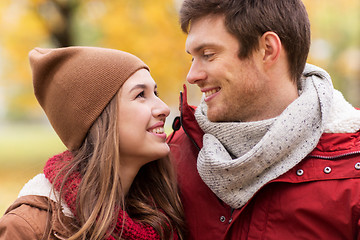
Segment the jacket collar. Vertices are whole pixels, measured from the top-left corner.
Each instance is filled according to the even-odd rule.
[[[360,131],[353,133],[323,133],[317,145],[313,151],[308,155],[311,157],[327,159],[334,159],[354,154],[360,154]]]
[[[45,176],[43,173],[37,175],[33,178],[27,182],[21,190],[18,196],[20,199],[20,197],[33,195],[46,197],[55,202],[57,202],[59,198],[58,199],[58,194],[55,190],[54,191],[50,182]],[[62,208],[63,214],[69,217],[73,217],[73,215],[70,209],[64,201],[61,201]]]
[[[27,205],[50,213],[52,223],[52,227],[50,231],[59,239],[66,239],[72,235],[75,230],[74,223],[74,218],[64,215],[58,208],[58,204],[52,200],[44,196],[34,195],[26,195],[18,198],[5,212],[8,213],[13,210],[16,209],[22,205]],[[37,219],[39,222],[39,224],[47,225],[47,223],[42,223],[43,219]],[[61,218],[61,222],[57,219]]]

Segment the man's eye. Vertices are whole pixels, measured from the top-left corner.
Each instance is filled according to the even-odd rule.
[[[210,54],[203,54],[203,58],[208,59],[214,56],[214,54],[212,53],[208,53]]]
[[[144,93],[145,95],[144,91],[140,92],[136,97],[137,98],[144,98]]]

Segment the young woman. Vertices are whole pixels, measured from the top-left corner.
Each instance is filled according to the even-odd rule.
[[[45,165],[43,174],[38,175],[27,183],[21,191],[19,197],[0,220],[0,239],[171,239],[184,239],[184,227],[182,207],[179,198],[173,168],[168,158],[169,148],[165,141],[164,122],[169,113],[167,105],[158,98],[156,85],[150,74],[147,66],[139,59],[131,54],[116,50],[91,47],[70,47],[54,49],[33,49],[29,55],[32,69],[35,94],[50,122],[68,150],[49,159]]]

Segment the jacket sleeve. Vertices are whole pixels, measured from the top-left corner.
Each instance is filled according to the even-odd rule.
[[[354,236],[354,239],[360,240],[360,218],[357,223],[357,236]]]
[[[44,233],[44,229],[40,229],[42,228],[35,222],[34,216],[23,214],[29,210],[27,209],[32,207],[24,205],[14,210],[9,212],[3,216],[0,220],[0,240],[27,240],[40,239]]]

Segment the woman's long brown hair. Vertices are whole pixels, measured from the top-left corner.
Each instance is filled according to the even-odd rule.
[[[77,221],[76,232],[68,239],[103,239],[109,237],[115,227],[118,216],[119,208],[126,210],[130,217],[138,222],[152,226],[158,233],[162,239],[172,239],[173,234],[178,234],[180,239],[184,239],[185,226],[182,207],[179,196],[174,169],[168,157],[156,160],[145,165],[138,172],[127,195],[124,196],[120,179],[120,165],[121,157],[119,151],[119,138],[118,111],[118,93],[103,111],[91,128],[83,144],[79,150],[73,153],[73,160],[59,172],[58,176],[65,174],[60,191],[58,204],[61,204],[64,192],[64,185],[68,177],[75,171],[80,171],[82,178],[78,191],[76,202],[77,211],[76,215]]]

